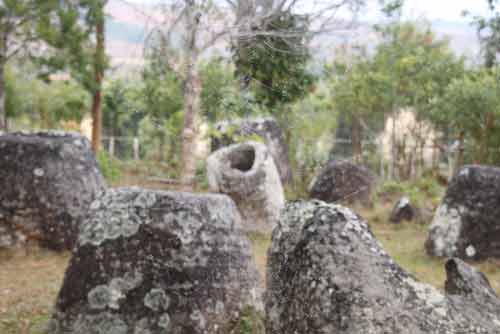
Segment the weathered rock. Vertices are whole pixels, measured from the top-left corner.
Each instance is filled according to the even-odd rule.
[[[375,181],[375,177],[373,173],[365,167],[357,165],[348,161],[340,160],[333,160],[328,163],[313,182],[310,191],[310,196],[312,198],[332,203],[341,201],[350,203],[357,202],[367,205],[371,204],[372,188]]]
[[[236,203],[243,219],[244,228],[248,230],[265,231],[271,231],[279,219],[280,211],[285,202],[283,188],[276,168],[273,159],[265,145],[257,142],[247,142],[240,144],[236,144],[220,149],[207,158],[207,175],[209,186],[211,191],[229,195]]]
[[[255,135],[263,139],[269,150],[273,158],[279,173],[282,183],[286,184],[290,182],[293,176],[288,154],[289,150],[284,137],[283,132],[276,120],[272,118],[257,118],[253,119],[246,119],[231,121],[226,121],[220,122],[215,125],[218,135],[211,138],[212,153],[223,147],[231,145],[237,142],[238,137],[251,137]]]
[[[400,199],[395,205],[391,213],[389,220],[393,223],[398,224],[404,221],[411,221],[415,219],[418,215],[418,211],[411,203],[409,198],[405,196]]]
[[[89,141],[80,135],[60,132],[41,132],[37,133],[17,133],[0,135],[0,247],[11,247],[28,240],[37,240],[44,246],[57,250],[71,248],[76,239],[82,216],[96,196],[105,189],[105,183],[91,150]]]
[[[274,231],[268,261],[266,305],[266,334],[292,333],[297,334],[369,334],[438,334],[451,333],[458,334],[481,333],[500,334],[500,311],[498,298],[482,275],[464,263],[454,260],[446,265],[448,273],[447,294],[443,294],[436,289],[418,281],[396,264],[382,248],[364,220],[345,207],[317,201],[289,203],[285,209],[278,225]]]
[[[500,258],[500,168],[473,165],[463,167],[450,183],[445,196],[434,217],[426,244],[427,252],[431,255],[445,257],[455,257],[478,260],[490,257]]]
[[[500,300],[491,286],[489,281],[484,274],[457,258],[454,258],[447,261],[445,268],[446,269],[447,277],[445,284],[445,288],[446,292],[450,298],[457,298],[456,302],[467,304],[470,312],[481,312],[485,311],[491,314],[498,314],[500,309]],[[500,331],[500,324],[496,323],[499,327],[496,329]],[[475,315],[474,317],[480,318],[480,315]],[[495,318],[491,320],[495,324]]]
[[[199,195],[126,188],[109,191],[92,205],[88,220],[81,232],[57,300],[56,309],[50,324],[49,334],[89,334],[93,333],[146,334],[172,333],[181,334],[212,333],[229,333],[247,307],[253,309],[262,308],[260,297],[258,273],[253,262],[249,241],[242,232],[239,214],[234,203],[229,197],[221,195]]]

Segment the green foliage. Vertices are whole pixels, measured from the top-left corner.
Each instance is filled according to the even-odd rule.
[[[234,333],[243,334],[262,334],[265,332],[264,325],[263,316],[258,312],[251,307],[247,307],[242,313],[240,318],[239,323]]]
[[[236,83],[232,74],[233,70],[230,66],[223,64],[222,60],[218,59],[213,59],[201,65],[200,74],[202,83],[201,102],[201,108],[202,114],[209,122],[216,122],[221,120],[228,119],[228,114],[233,114],[240,115],[241,109],[239,105],[239,101],[233,101],[229,102],[230,98],[236,100],[234,90]]]
[[[5,90],[6,96],[5,106],[8,117],[21,117],[26,116],[31,119],[34,127],[49,128],[60,128],[62,121],[80,121],[88,107],[88,93],[80,86],[72,80],[64,81],[46,82],[39,80],[27,73],[33,70],[30,66],[20,68],[7,67],[5,72],[6,88]]]
[[[373,61],[376,71],[380,72],[380,77],[385,79],[386,85],[382,91],[385,100],[383,104],[390,108],[413,107],[419,111],[424,111],[428,109],[430,101],[436,96],[440,95],[449,82],[463,73],[464,69],[463,59],[456,59],[449,46],[449,42],[444,39],[437,39],[429,27],[420,27],[412,22],[394,24],[377,28],[385,41],[377,47],[376,54]]]
[[[496,149],[500,143],[500,125],[497,120],[500,115],[500,85],[499,81],[500,67],[492,70],[471,70],[463,76],[455,79],[446,87],[443,95],[433,100],[431,115],[432,119],[441,124],[447,124],[457,137],[462,132],[466,140],[470,139],[474,149],[473,160],[480,163],[500,163],[500,154]]]
[[[111,183],[117,181],[121,176],[121,168],[119,162],[115,159],[111,157],[102,149],[97,155],[97,159],[102,173],[106,180]]]
[[[164,59],[160,49],[152,49],[148,55],[147,62],[142,74],[144,85],[141,91],[143,101],[144,113],[146,117],[142,119],[139,128],[139,132],[143,145],[147,157],[160,161],[167,159],[169,163],[175,166],[179,157],[180,151],[180,144],[179,139],[181,135],[183,124],[183,105],[184,103],[181,80],[175,72],[169,68]]]
[[[295,171],[294,183],[292,188],[287,189],[288,198],[304,198],[308,191],[308,187],[313,177],[317,172],[320,166],[328,160],[331,147],[331,141],[334,132],[337,126],[338,113],[334,108],[333,94],[330,88],[331,82],[325,79],[317,83],[314,88],[302,99],[290,106],[287,128],[290,129],[289,134],[289,154],[292,166]]]
[[[206,162],[203,160],[199,160],[198,162],[197,160],[196,173],[196,181],[197,189],[203,191],[208,191],[209,189],[208,181],[206,173]]]
[[[144,88],[142,92],[144,95],[146,112],[151,117],[158,120],[165,120],[174,115],[183,108],[183,104],[182,85],[180,80],[176,73],[165,66],[161,59],[161,55],[152,55],[147,64],[143,72]]]
[[[174,167],[178,165],[179,156],[181,147],[179,139],[181,135],[183,122],[183,115],[182,111],[179,111],[165,120],[158,120],[148,115],[141,120],[139,127],[139,136],[141,139],[142,152],[145,152],[143,158],[159,161],[167,160],[170,165]]]
[[[400,16],[405,2],[404,0],[379,0],[379,4],[380,3],[382,7],[382,11],[385,15],[386,17],[390,18]]]
[[[226,119],[239,118],[247,116],[251,116],[262,115],[266,113],[260,105],[255,99],[255,97],[253,93],[247,90],[241,91],[235,86],[226,87],[226,88],[223,92],[224,97],[221,102],[222,119]]]
[[[32,43],[39,42],[42,38],[42,31],[48,28],[50,19],[57,11],[60,7],[59,1],[55,0],[47,0],[43,1],[37,0],[4,0],[0,2],[0,34],[2,37],[2,46],[0,49],[0,63],[1,67],[5,66],[6,62],[22,53],[27,53],[34,57],[35,55],[29,47]]]
[[[497,55],[500,51],[500,13],[497,9],[497,0],[487,0],[490,9],[491,17],[473,16],[472,21],[476,27],[479,40],[481,44],[484,59],[484,63],[487,68],[491,68],[498,64]],[[463,15],[468,16],[469,14],[466,10]]]
[[[424,208],[429,202],[434,205],[437,205],[444,194],[444,188],[439,184],[435,178],[429,176],[421,178],[419,180],[412,182],[409,181],[405,182],[387,181],[380,185],[377,191],[377,197],[387,197],[394,198],[398,196],[408,196],[412,204],[418,208]]]
[[[307,92],[307,88],[312,84],[313,78],[305,66],[310,57],[306,44],[306,40],[309,23],[307,17],[296,15],[286,12],[280,12],[261,27],[255,28],[255,36],[240,41],[232,48],[234,61],[236,66],[236,75],[241,79],[243,84],[249,86],[254,93],[257,100],[272,111],[281,104],[292,102],[300,98]],[[260,35],[259,31],[276,32]],[[294,33],[285,33],[290,31]]]
[[[45,57],[38,59],[38,62],[45,71],[40,76],[47,78],[50,73],[59,70],[69,70],[73,79],[80,83],[88,92],[93,93],[101,89],[101,81],[104,71],[109,67],[109,60],[105,54],[104,41],[105,6],[108,0],[78,0],[74,1],[57,1],[58,6],[55,14],[44,18],[44,23],[39,32],[50,51]]]
[[[201,65],[200,76],[202,81],[201,104],[202,114],[206,120],[212,123],[223,120],[243,117],[247,115],[253,115],[261,113],[258,103],[255,100],[254,94],[247,90],[242,91],[238,88],[238,84],[233,75],[234,69],[232,66],[224,65],[220,59],[213,59]]]
[[[363,119],[367,122],[371,118],[383,118],[383,112],[391,109],[391,102],[387,92],[391,89],[390,74],[384,69],[377,66],[377,64],[370,60],[358,59],[352,67],[344,72],[337,72],[332,83],[332,90],[335,108],[339,113],[343,113],[349,117],[355,116]]]
[[[139,122],[144,117],[146,106],[145,99],[143,95],[143,86],[135,83],[135,81],[131,82],[119,79],[104,83],[103,108],[103,123],[104,129],[110,136],[135,136],[138,134]]]

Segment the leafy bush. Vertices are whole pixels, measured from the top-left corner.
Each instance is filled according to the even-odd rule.
[[[196,183],[199,189],[202,190],[207,190],[208,188],[208,182],[206,172],[206,164],[204,160],[201,160],[197,162],[196,171]]]
[[[404,182],[388,181],[382,184],[377,191],[377,196],[386,196],[393,197],[407,195],[414,206],[423,207],[430,203],[434,206],[438,204],[444,192],[444,188],[439,184],[435,178],[431,177],[423,177],[418,180],[413,182],[408,181]]]
[[[265,332],[262,313],[261,314],[252,308],[248,306],[242,313],[239,323],[239,331],[236,331],[236,333],[245,334],[262,334]]]
[[[108,153],[102,150],[97,154],[97,160],[101,171],[105,178],[109,182],[116,182],[121,176],[121,170],[119,162],[117,159],[110,157]]]

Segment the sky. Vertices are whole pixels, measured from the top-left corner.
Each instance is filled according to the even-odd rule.
[[[488,11],[487,8],[486,0],[407,0],[405,11],[405,16],[416,18],[423,16],[431,20],[460,21],[471,21],[468,19],[463,17],[462,13],[465,9],[475,14],[486,15]]]
[[[463,18],[461,14],[466,9],[475,14],[486,15],[487,13],[487,9],[486,0],[406,0],[405,9],[405,18],[420,18],[424,17],[430,20],[461,21],[470,21],[466,18]],[[369,18],[376,18],[378,14],[378,0],[367,0],[367,8],[363,14]],[[129,2],[133,2],[141,4],[152,4],[161,2],[161,0],[128,0]]]

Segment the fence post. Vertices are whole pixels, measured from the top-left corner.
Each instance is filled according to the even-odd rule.
[[[133,139],[133,150],[134,160],[139,160],[139,138],[135,137]]]
[[[378,141],[378,150],[380,158],[380,166],[379,164],[380,172],[379,171],[381,180],[385,181],[386,177],[385,176],[384,155],[384,145],[383,141],[382,136],[381,136]]]
[[[109,139],[109,155],[110,157],[114,157],[115,147],[115,139],[112,135]]]

